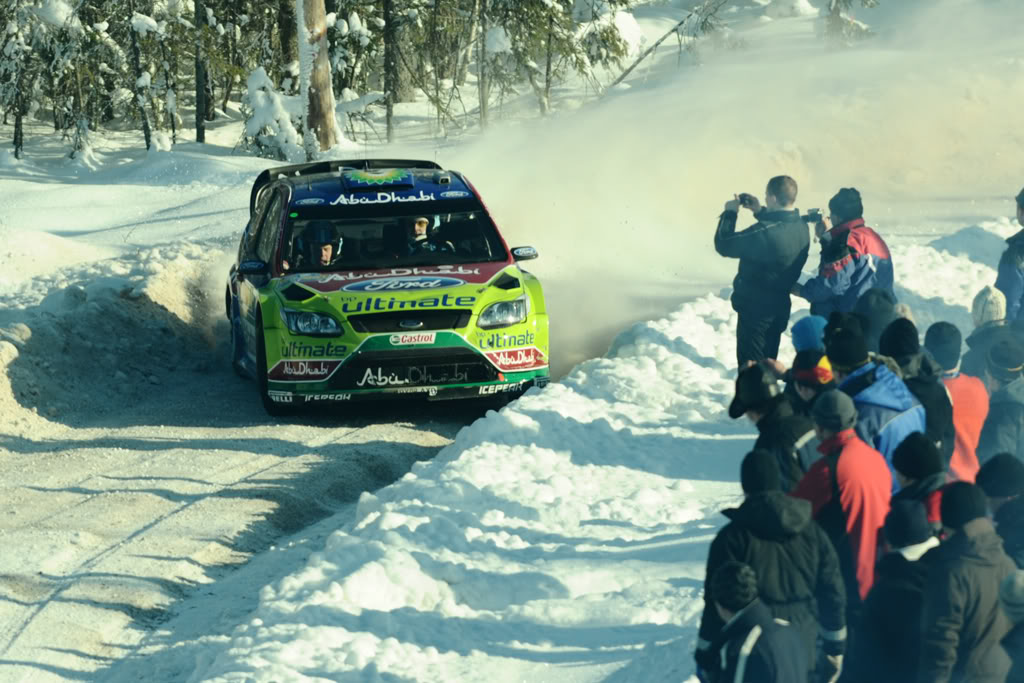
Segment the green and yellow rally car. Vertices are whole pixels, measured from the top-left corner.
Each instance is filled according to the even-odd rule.
[[[415,393],[433,400],[517,394],[549,380],[548,316],[540,282],[517,263],[538,257],[532,246],[509,249],[475,189],[463,175],[429,161],[372,159],[319,162],[268,169],[258,176],[251,191],[249,222],[240,241],[236,263],[230,269],[226,293],[233,365],[239,373],[257,379],[264,407],[272,416],[288,412],[299,404],[343,402]]]

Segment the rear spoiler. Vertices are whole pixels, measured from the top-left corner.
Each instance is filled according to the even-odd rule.
[[[359,170],[402,168],[442,170],[441,166],[435,162],[424,160],[396,159],[359,159],[357,160],[328,160],[294,165],[274,167],[261,172],[254,181],[250,196],[250,216],[252,215],[260,190],[279,176],[299,176],[337,172],[343,168]]]

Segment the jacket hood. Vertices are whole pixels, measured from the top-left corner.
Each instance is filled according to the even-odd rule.
[[[840,388],[851,384],[863,374],[874,371],[875,375],[875,381],[855,395],[854,399],[856,403],[869,404],[898,412],[903,412],[914,407],[918,402],[901,379],[887,367],[876,362],[872,362],[858,370],[844,381]]]
[[[945,560],[956,558],[962,558],[979,565],[990,566],[999,566],[1001,558],[1005,557],[1002,539],[998,536],[991,520],[987,518],[981,518],[970,521],[958,530],[945,542],[931,552],[938,553],[941,558]]]
[[[898,361],[891,357],[883,355],[877,352],[869,352],[869,360],[873,363],[880,365],[883,365],[891,371],[895,376],[902,378],[903,372]]]
[[[755,536],[770,540],[782,540],[796,535],[802,531],[810,524],[812,507],[809,501],[792,497],[780,491],[769,491],[750,495],[739,508],[723,510],[724,515],[736,523],[750,530]]]
[[[993,394],[990,400],[990,404],[1015,404],[1024,405],[1024,377],[1016,379]]]
[[[977,328],[967,337],[965,341],[969,348],[974,348],[979,346],[983,346],[995,337],[1008,331],[1009,327],[1004,319],[988,322]]]
[[[894,359],[899,366],[901,370],[903,378],[907,378],[918,377],[924,379],[933,379],[938,380],[943,375],[943,370],[929,353],[925,351],[898,357]]]

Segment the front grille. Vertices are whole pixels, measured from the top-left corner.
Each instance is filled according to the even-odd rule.
[[[332,388],[349,389],[395,388],[498,381],[498,371],[480,355],[469,349],[440,348],[430,349],[360,352],[351,357],[331,380]]]
[[[428,310],[395,311],[347,316],[347,320],[357,332],[364,333],[406,332],[432,331],[464,328],[468,325],[471,315],[471,310],[461,309],[451,310]],[[418,327],[404,327],[400,325],[404,321],[417,321],[423,324]]]

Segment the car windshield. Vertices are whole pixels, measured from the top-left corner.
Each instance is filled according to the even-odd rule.
[[[282,247],[282,266],[288,272],[316,272],[381,268],[397,266],[426,266],[507,260],[508,256],[500,239],[488,216],[481,209],[450,213],[423,213],[400,216],[380,216],[345,218],[326,216],[321,212],[294,212],[290,215]]]

